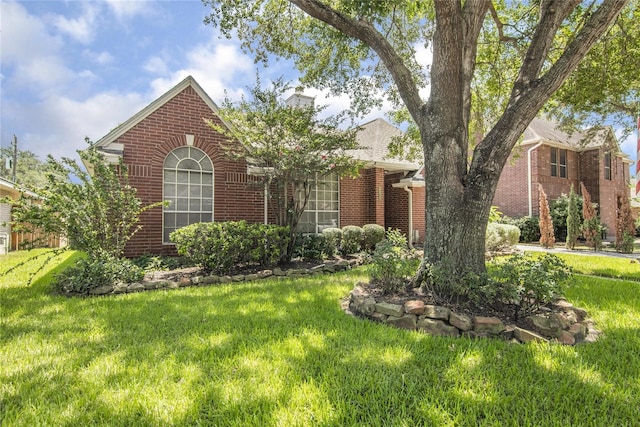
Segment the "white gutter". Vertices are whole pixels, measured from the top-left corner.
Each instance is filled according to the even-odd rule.
[[[532,162],[531,157],[532,151],[541,146],[543,143],[542,141],[531,147],[527,152],[527,159],[528,163],[527,165],[528,169],[527,172],[528,198],[528,209],[529,217],[531,217],[533,209],[532,198]]]
[[[413,217],[412,213],[413,209],[413,195],[411,190],[407,184],[403,188],[408,194],[408,244],[410,249],[414,249],[412,239],[413,241]]]
[[[268,223],[268,185],[265,181],[264,192],[264,224],[267,225]]]

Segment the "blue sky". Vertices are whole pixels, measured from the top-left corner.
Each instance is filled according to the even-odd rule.
[[[202,23],[207,10],[199,0],[147,1],[1,1],[1,145],[7,148],[16,133],[20,149],[34,151],[42,160],[50,153],[57,157],[75,155],[75,150],[85,147],[84,136],[97,140],[189,75],[194,77],[215,102],[222,103],[226,91],[232,99],[237,99],[255,82],[257,66],[251,57],[241,52],[238,41],[219,38],[217,30]],[[263,81],[282,76],[293,81],[297,78],[290,64],[280,61],[258,71]],[[330,104],[327,115],[348,108],[348,98],[329,98],[319,91],[311,89],[304,92],[317,98],[320,104]],[[367,117],[384,116],[381,111]]]
[[[250,57],[241,52],[238,41],[219,38],[217,30],[202,23],[207,11],[199,0],[163,0],[27,1],[0,0],[1,29],[0,38],[0,145],[7,148],[15,133],[18,137],[20,149],[33,151],[43,160],[47,154],[75,157],[75,150],[85,147],[84,136],[97,140],[165,92],[188,75],[192,75],[215,102],[220,103],[226,91],[235,100],[255,82],[257,66]],[[267,69],[259,69],[262,81],[282,76],[293,82],[297,77],[291,64],[283,61],[272,61]],[[348,97],[334,98],[312,88],[304,92],[315,97],[319,103],[330,105],[325,114],[332,114],[349,107]],[[622,143],[623,151],[635,158],[635,134]],[[384,111],[375,111],[361,121],[384,116]]]

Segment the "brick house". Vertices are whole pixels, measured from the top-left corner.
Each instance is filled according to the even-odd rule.
[[[557,129],[555,124],[541,118],[535,118],[524,133],[522,142],[513,152],[502,171],[493,202],[505,214],[512,217],[531,216],[538,216],[538,183],[542,184],[549,201],[563,194],[569,194],[571,185],[578,194],[580,190],[580,182],[584,183],[593,201],[598,204],[598,210],[602,222],[607,228],[606,233],[608,238],[614,237],[619,199],[624,192],[629,192],[630,178],[629,170],[632,160],[621,151],[613,131],[609,127],[592,133],[576,132],[570,135]]]
[[[222,124],[217,113],[218,107],[190,75],[150,104],[96,142],[97,147],[104,153],[108,161],[116,163],[121,157],[128,168],[130,181],[144,204],[165,200],[171,201],[169,206],[155,208],[144,213],[141,218],[142,228],[127,245],[126,256],[136,256],[146,253],[175,254],[174,246],[169,240],[169,234],[175,229],[196,222],[240,220],[251,222],[268,222],[274,220],[267,206],[262,188],[251,184],[256,180],[246,162],[228,160],[220,146],[224,138],[205,124],[204,118]],[[325,227],[374,223],[386,227],[399,228],[418,242],[424,234],[424,181],[418,173],[419,165],[385,157],[386,147],[392,137],[402,132],[380,118],[362,126],[357,138],[363,149],[354,151],[353,155],[365,163],[357,179],[328,177],[315,190],[301,221],[301,231],[318,231]],[[308,102],[311,98],[296,93],[288,102]]]

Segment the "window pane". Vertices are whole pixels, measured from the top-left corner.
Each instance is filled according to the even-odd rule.
[[[171,213],[165,213],[164,217],[164,221],[165,227],[175,227],[175,214]]]
[[[173,152],[172,151],[166,158],[164,162],[164,167],[167,168],[175,168],[177,164],[179,159],[177,158]]]
[[[189,156],[189,147],[179,147],[172,152],[178,159],[182,159],[190,157]]]
[[[213,196],[213,187],[211,186],[207,186],[203,185],[201,189],[203,198],[212,198]]]
[[[178,171],[177,174],[177,180],[176,182],[183,184],[184,184],[188,183],[189,175],[189,173],[185,171]]]
[[[567,150],[559,150],[560,152],[560,164],[566,166],[567,162]]]
[[[164,181],[168,183],[175,183],[176,181],[176,172],[172,170],[165,170],[164,173]]]
[[[550,150],[551,156],[551,163],[556,164],[557,164],[557,149],[555,148],[551,148],[551,152]]]
[[[189,156],[193,159],[198,162],[205,157],[205,153],[200,150],[192,147],[189,152]]]
[[[170,243],[171,242],[170,237],[170,233],[174,231],[174,229],[172,228],[165,228],[163,234],[163,242],[168,243]]]
[[[190,184],[200,184],[201,182],[201,173],[197,172],[190,172],[189,175],[189,180]]]
[[[203,213],[201,216],[201,222],[212,222],[212,214],[208,213]]]
[[[551,176],[557,177],[557,165],[553,164],[551,166]]]
[[[198,213],[201,209],[200,197],[196,199],[190,199],[189,206],[189,211],[198,211]]]
[[[189,188],[189,196],[192,198],[200,198],[201,194],[201,187],[198,185],[190,185]]]
[[[174,184],[172,183],[169,184],[165,183],[164,186],[164,194],[165,198],[168,197],[172,197],[176,195],[176,189]]]
[[[206,174],[202,174],[202,183],[204,184],[211,185],[213,182],[213,176],[212,174],[208,174],[204,173]]]
[[[176,226],[179,227],[183,227],[189,225],[188,219],[189,214],[183,213],[179,213],[177,214],[176,215]]]
[[[184,159],[176,166],[180,169],[195,170],[200,170],[200,165],[195,161],[191,159]]]
[[[188,209],[188,199],[186,198],[179,198],[177,199],[176,210],[179,211],[187,211]]]
[[[189,186],[186,184],[178,184],[177,187],[177,196],[182,197],[187,197],[189,193]]]
[[[200,214],[196,213],[192,213],[190,214],[189,215],[189,223],[192,224],[196,223],[201,222],[201,219]]]

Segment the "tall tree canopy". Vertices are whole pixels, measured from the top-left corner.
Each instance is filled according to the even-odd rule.
[[[576,0],[542,0],[523,3],[485,0],[370,1],[366,0],[267,0],[252,2],[229,0],[202,0],[213,9],[206,22],[218,26],[226,36],[237,35],[259,61],[267,61],[269,53],[292,59],[302,74],[302,83],[351,95],[355,112],[370,108],[384,96],[403,105],[419,131],[426,171],[426,227],[424,261],[459,275],[484,272],[484,236],[491,204],[500,174],[510,152],[530,122],[576,68],[590,49],[610,27],[627,2],[623,0],[584,1]],[[415,53],[426,48],[432,51],[431,67],[424,67],[417,58]],[[423,99],[420,91],[430,85],[429,98]]]

